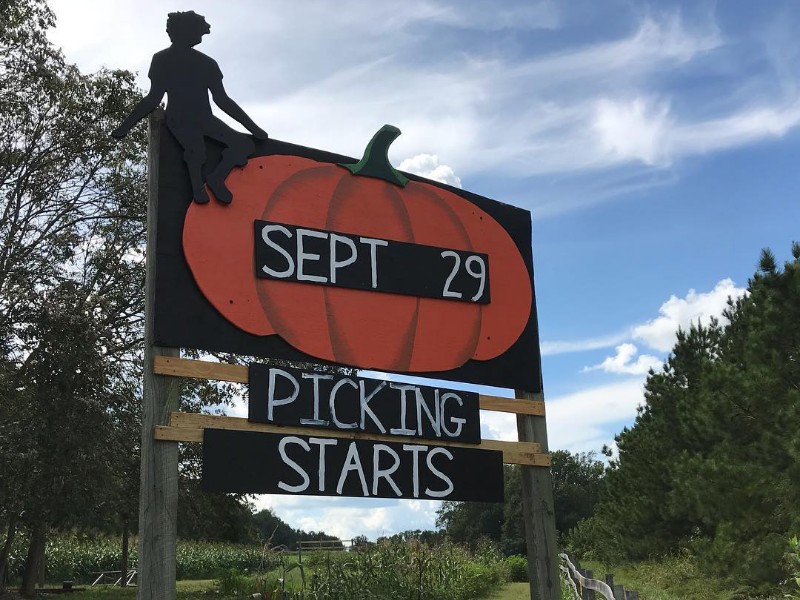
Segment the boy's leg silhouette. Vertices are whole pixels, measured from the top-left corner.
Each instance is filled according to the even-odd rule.
[[[203,204],[209,201],[204,185],[202,170],[206,160],[205,145],[201,129],[194,124],[183,122],[167,115],[166,121],[169,128],[183,149],[183,156],[189,173],[193,195],[195,202]]]
[[[219,142],[225,146],[220,163],[204,180],[219,202],[228,203],[232,202],[232,194],[225,184],[225,180],[233,167],[244,165],[256,146],[247,135],[237,132],[215,117],[206,120],[202,123],[186,123],[167,116],[167,124],[184,150],[184,159],[188,169],[195,201],[199,203],[207,203],[209,199],[205,189],[202,171],[206,158],[204,136]]]
[[[255,149],[255,145],[248,135],[237,132],[215,117],[212,117],[205,125],[204,135],[225,145],[221,160],[213,172],[206,177],[206,182],[218,200],[224,203],[230,203],[233,196],[225,184],[225,179],[234,167],[245,165],[249,157]]]

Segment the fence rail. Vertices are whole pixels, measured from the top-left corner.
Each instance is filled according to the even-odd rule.
[[[310,551],[344,551],[352,547],[353,547],[352,540],[332,539],[334,540],[314,540],[298,541],[298,550],[307,552]]]
[[[598,592],[604,600],[639,600],[639,592],[634,590],[625,590],[623,585],[614,583],[612,574],[606,574],[603,582],[593,578],[592,571],[580,568],[579,561],[563,553],[559,554],[560,562],[559,567],[563,575],[577,600],[601,600],[596,597]]]

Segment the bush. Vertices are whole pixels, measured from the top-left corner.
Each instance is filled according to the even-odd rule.
[[[790,579],[787,581],[793,593],[786,596],[789,600],[800,600],[800,541],[797,536],[793,536],[789,541],[789,551],[785,555],[786,564],[790,573]]]
[[[507,578],[507,569],[500,555],[487,548],[473,555],[464,549],[448,543],[433,547],[417,542],[385,542],[361,552],[334,553],[323,563],[319,563],[313,575],[309,597],[318,600],[363,600],[379,598],[417,598],[421,600],[467,600],[486,595]]]
[[[226,596],[251,595],[257,591],[256,581],[233,568],[220,570],[214,583],[221,595]]]
[[[508,568],[510,581],[515,582],[528,582],[529,578],[528,573],[528,562],[527,557],[516,555],[514,556],[510,556],[505,559],[505,563]]]

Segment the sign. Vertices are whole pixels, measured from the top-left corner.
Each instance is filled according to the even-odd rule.
[[[347,235],[343,233],[306,228],[257,220],[255,226],[256,276],[260,278],[310,283],[431,298],[447,299],[486,304],[490,301],[488,279],[488,255],[371,237]]]
[[[502,453],[497,451],[416,444],[351,440],[242,431],[204,429],[202,489],[238,493],[258,493],[497,502],[503,501],[503,478]]]
[[[290,367],[272,367],[262,364],[251,363],[249,367],[249,421],[294,426],[304,426],[416,437],[424,439],[480,443],[480,423],[479,400],[477,393],[452,390],[352,376],[307,371]]]
[[[195,202],[182,147],[168,129],[163,129],[160,158],[157,274],[155,296],[154,333],[158,345],[226,352],[298,362],[317,362],[534,391],[541,389],[531,250],[531,213],[469,192],[393,170],[386,160],[387,147],[400,131],[386,125],[373,139],[363,161],[269,139],[258,141],[245,166],[234,168],[224,181],[231,202]],[[218,148],[208,145],[205,159],[210,166],[222,159]]]

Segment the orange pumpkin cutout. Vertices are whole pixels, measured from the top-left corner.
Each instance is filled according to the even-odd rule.
[[[388,165],[388,145],[400,134],[397,129],[387,125],[376,134],[360,164],[342,166],[290,155],[274,155],[251,159],[246,166],[231,173],[225,182],[235,198],[230,206],[215,202],[204,204],[192,203],[186,214],[183,233],[184,256],[203,295],[232,325],[259,337],[276,334],[298,350],[321,359],[364,368],[405,372],[445,371],[456,368],[471,360],[489,360],[502,354],[516,342],[529,322],[532,304],[531,280],[521,255],[508,233],[487,213],[456,194],[436,186],[408,180]],[[369,237],[489,254],[490,304],[478,304],[289,281],[255,278],[254,220],[261,220]]]

